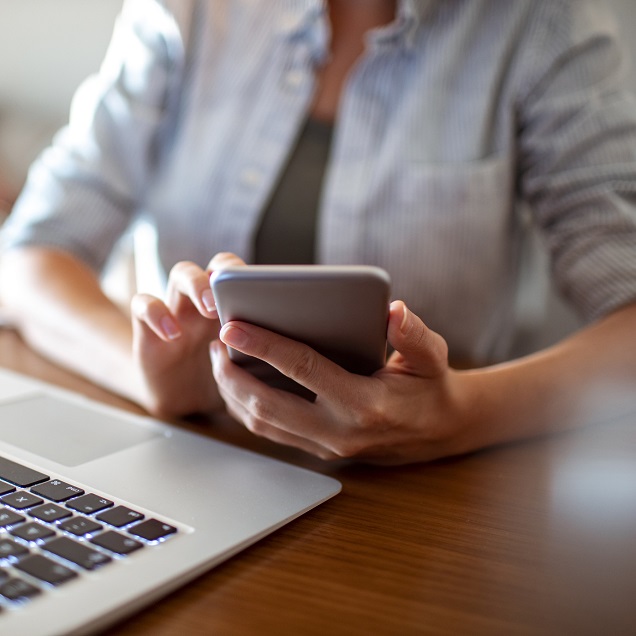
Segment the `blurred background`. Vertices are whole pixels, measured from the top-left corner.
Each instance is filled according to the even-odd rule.
[[[27,168],[36,155],[50,140],[52,135],[67,119],[71,98],[75,89],[84,78],[98,69],[110,37],[115,18],[121,7],[123,0],[0,0],[0,199],[9,200],[22,185]]]
[[[44,146],[48,144],[55,131],[65,123],[74,90],[84,78],[98,69],[109,40],[114,22],[122,4],[122,0],[0,0],[0,222],[23,183],[29,165]],[[577,321],[551,292],[547,294],[548,316],[545,333],[538,342],[521,343],[520,352],[543,345],[572,329]],[[628,56],[636,61],[636,0],[598,0],[609,4],[617,14]],[[109,277],[111,293],[125,301],[133,288],[156,292],[158,284],[154,275],[149,276],[149,282],[139,283],[147,268],[138,261],[134,270]],[[520,302],[520,315],[529,315],[545,309],[547,275],[528,282]],[[631,63],[628,80],[632,89],[636,94],[636,63]]]

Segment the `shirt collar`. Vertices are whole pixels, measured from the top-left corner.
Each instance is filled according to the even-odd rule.
[[[403,15],[407,18],[412,18],[419,24],[425,17],[431,8],[435,0],[399,0],[398,5],[398,15]]]
[[[395,32],[392,34],[403,40],[407,48],[411,48],[414,44],[416,33],[421,24],[429,14],[434,4],[440,0],[398,0],[397,18],[394,24]],[[391,32],[391,26],[387,29]]]
[[[322,15],[326,13],[326,0],[285,0],[280,3],[282,8],[280,12],[279,23],[279,31],[282,36],[293,36],[302,33]]]
[[[418,28],[438,0],[398,0],[396,20],[390,25],[379,31],[374,39],[379,44],[403,37],[408,48],[412,46]],[[279,32],[285,37],[293,37],[305,33],[318,22],[324,22],[323,17],[327,12],[327,0],[284,0],[279,26]]]

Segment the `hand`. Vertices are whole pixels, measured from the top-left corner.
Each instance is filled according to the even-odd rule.
[[[220,332],[220,340],[212,345],[213,368],[217,386],[229,412],[253,432],[277,442],[297,447],[325,459],[356,458],[382,463],[404,463],[432,459],[464,451],[462,438],[464,398],[459,374],[448,367],[447,346],[442,337],[432,331],[399,300],[391,304],[387,338],[394,350],[385,367],[369,378],[351,374],[306,346],[250,324],[238,322],[227,323]],[[267,386],[230,361],[224,343],[269,363],[313,392],[318,396],[313,403],[291,394]]]
[[[150,413],[165,417],[177,417],[199,412],[208,412],[221,408],[222,402],[215,387],[210,360],[210,343],[217,338],[220,326],[209,281],[211,272],[224,267],[244,264],[242,260],[232,254],[222,253],[216,255],[210,262],[206,270],[191,262],[179,262],[170,272],[165,303],[159,299],[147,294],[138,294],[132,299],[131,308],[133,327],[133,356],[141,377],[142,391],[142,404]]]

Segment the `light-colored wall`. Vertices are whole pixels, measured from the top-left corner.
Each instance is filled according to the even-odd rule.
[[[78,83],[90,73],[98,68],[110,36],[115,16],[121,7],[121,0],[0,0],[0,103],[24,109],[35,115],[59,119],[66,118],[70,98]]]
[[[121,10],[122,0],[0,0],[0,163],[6,179],[16,182],[21,181],[27,166],[42,146],[48,143],[53,132],[66,121],[72,95],[79,83],[98,68],[109,41],[116,15]]]

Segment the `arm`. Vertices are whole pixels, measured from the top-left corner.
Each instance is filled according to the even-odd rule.
[[[29,344],[49,358],[128,398],[139,401],[139,383],[132,374],[132,330],[129,318],[103,294],[96,274],[76,258],[65,252],[50,249],[33,247],[8,251],[0,261],[0,302]]]
[[[99,74],[87,79],[74,95],[69,123],[56,135],[52,145],[41,154],[31,167],[25,186],[0,233],[0,255],[6,252],[3,267],[3,299],[5,310],[13,312],[27,338],[43,352],[62,362],[87,346],[83,336],[97,337],[102,326],[112,332],[117,341],[117,359],[126,331],[120,326],[124,318],[101,292],[98,277],[118,239],[131,224],[152,174],[152,165],[147,159],[167,110],[178,76],[178,55],[167,52],[179,49],[174,43],[178,36],[165,27],[165,10],[157,3],[131,2],[124,4]],[[75,332],[81,337],[78,343],[72,342]],[[46,337],[49,320],[52,332]],[[107,364],[104,373],[108,375],[111,365]],[[98,342],[87,350],[100,347]]]
[[[158,413],[160,409],[156,396],[164,393],[146,359],[153,350],[152,340],[102,294],[98,277],[116,241],[129,226],[137,210],[143,206],[144,195],[153,178],[154,162],[159,154],[162,126],[168,125],[179,86],[183,50],[181,44],[187,28],[188,3],[177,3],[179,18],[172,19],[161,2],[125,2],[99,75],[88,79],[75,95],[69,125],[56,136],[53,146],[45,151],[30,170],[28,182],[0,235],[3,252],[0,284],[4,311],[10,312],[27,341],[45,355]],[[195,404],[174,404],[175,412]],[[209,360],[207,377],[211,380]]]
[[[636,303],[620,309],[549,348],[527,357],[481,370],[458,373],[460,381],[468,386],[473,419],[473,432],[467,430],[466,442],[469,450],[505,441],[585,426],[610,422],[617,417],[636,412]]]

